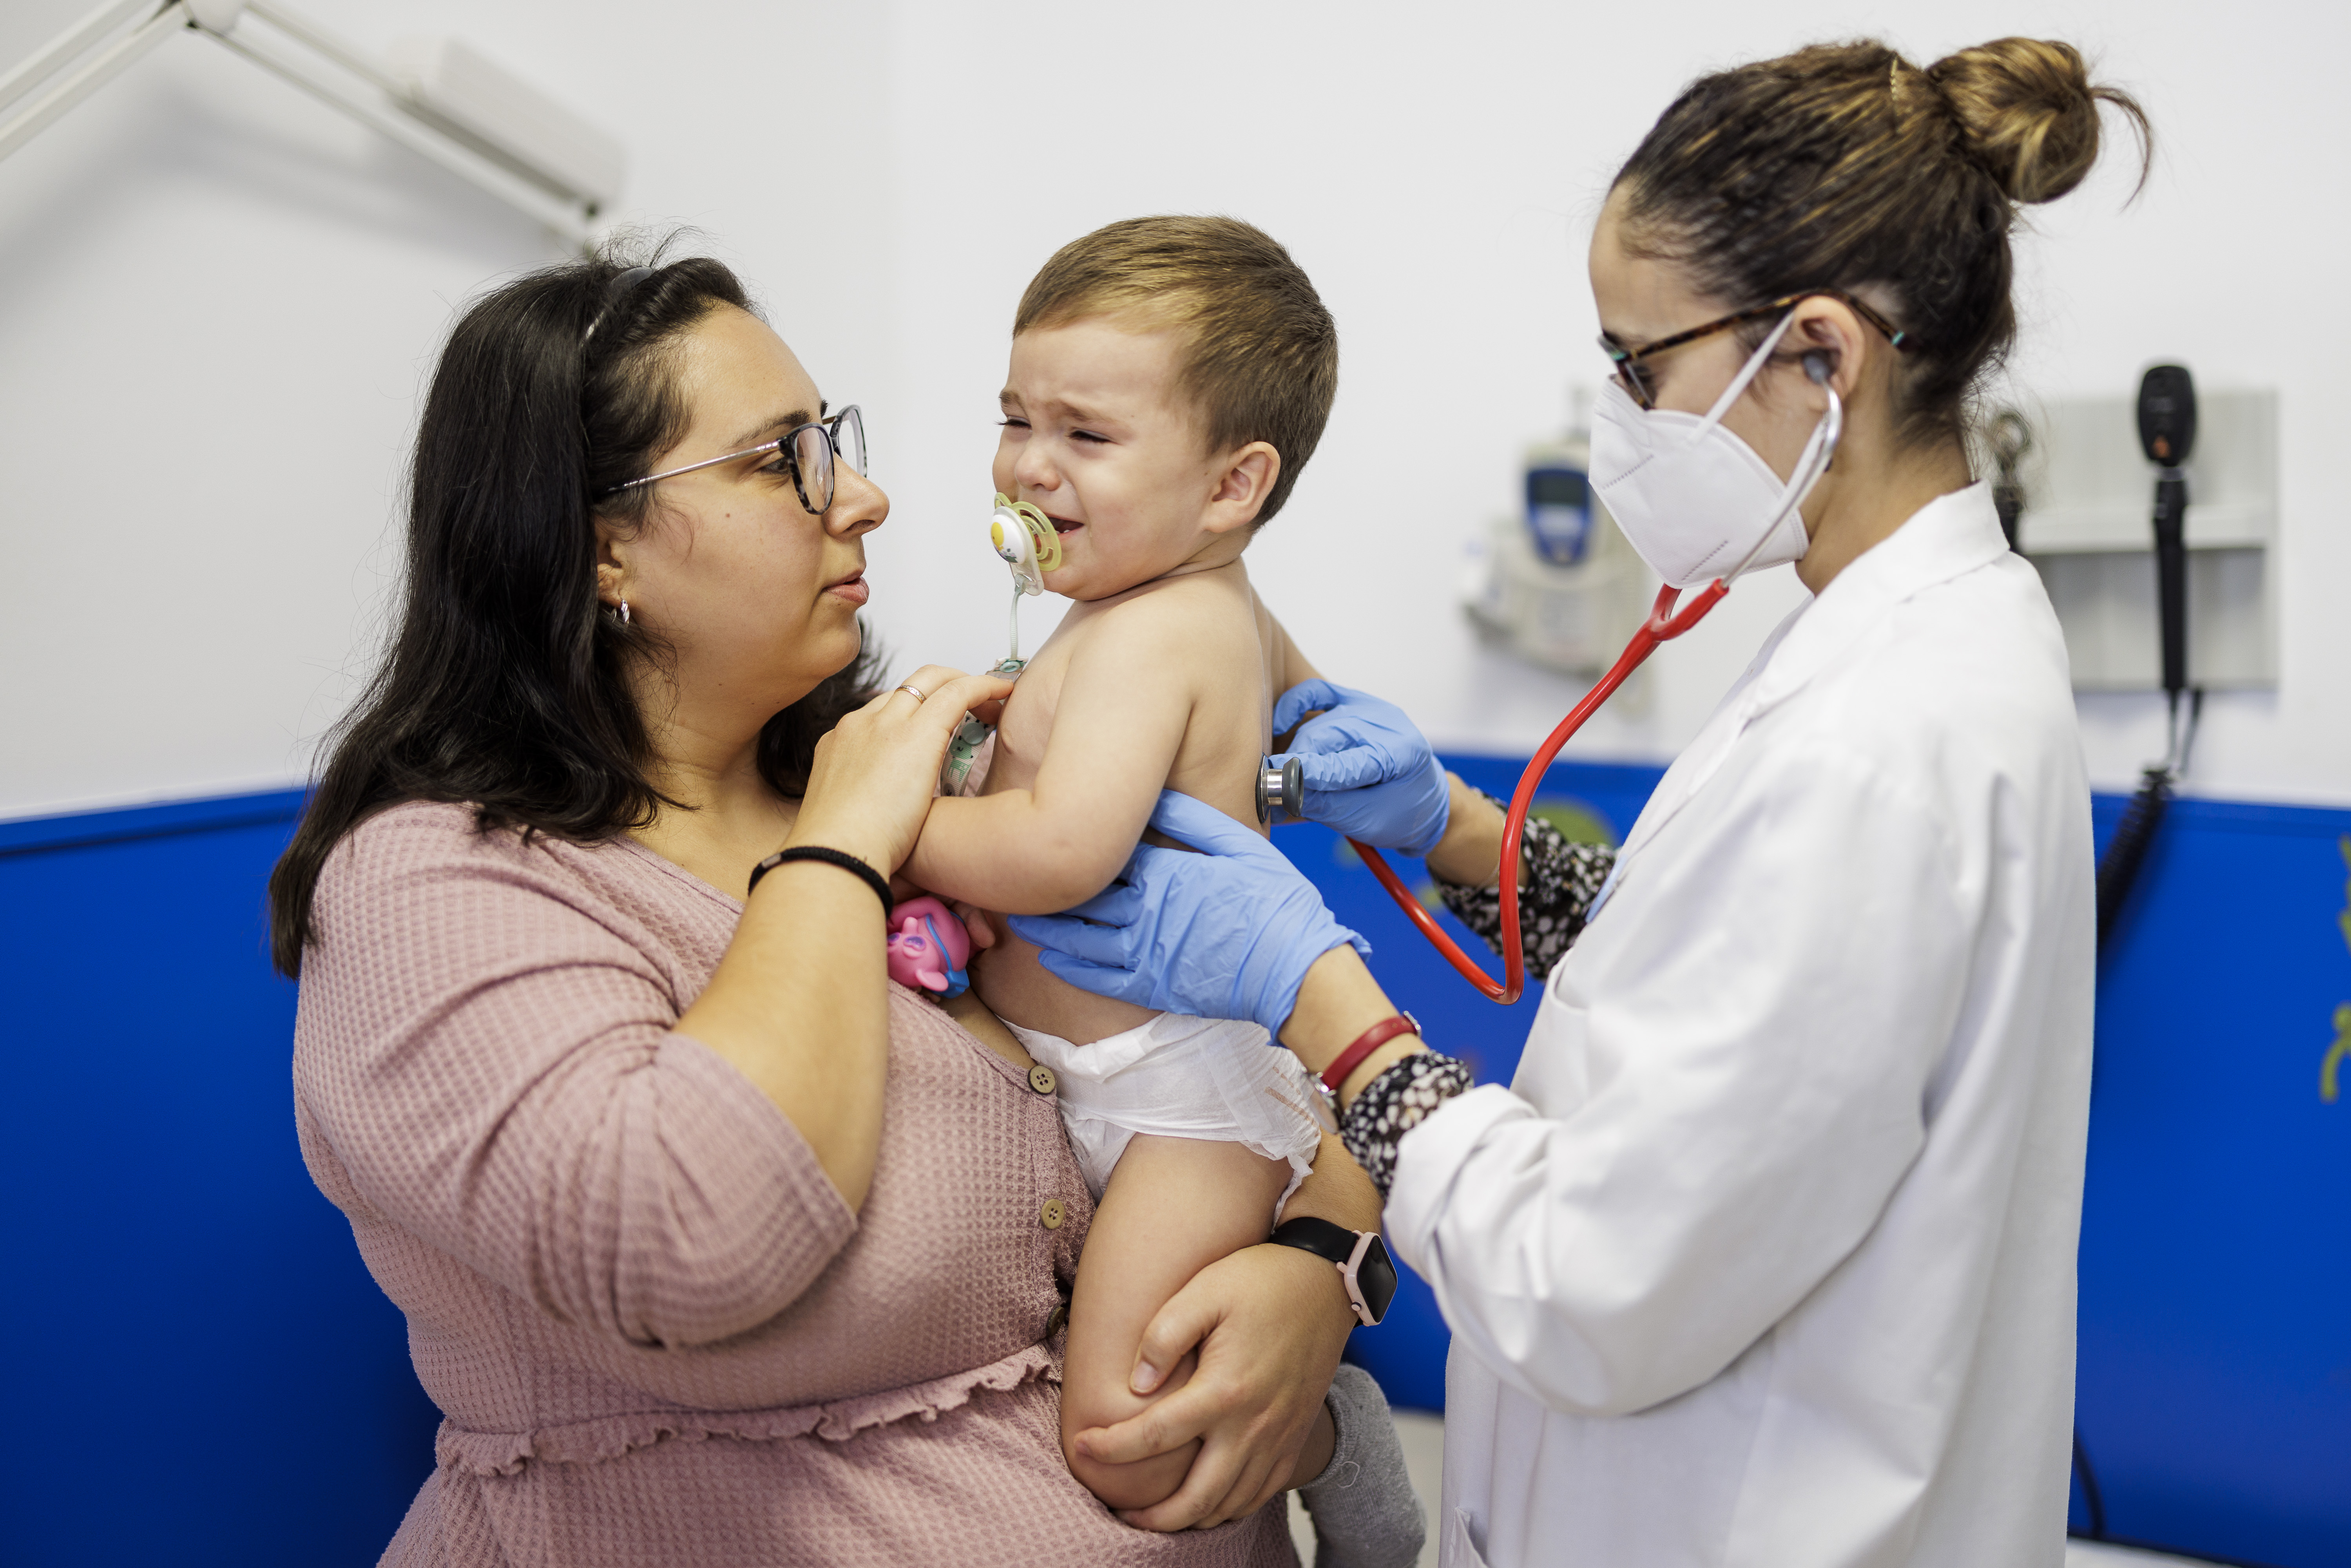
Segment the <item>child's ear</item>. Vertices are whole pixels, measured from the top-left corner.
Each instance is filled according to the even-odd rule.
[[[1280,452],[1270,444],[1259,440],[1244,445],[1227,464],[1211,496],[1204,525],[1209,533],[1225,533],[1253,523],[1282,471]]]

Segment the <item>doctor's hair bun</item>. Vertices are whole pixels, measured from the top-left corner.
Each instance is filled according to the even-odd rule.
[[[2141,143],[2141,184],[2146,177],[2149,137],[2147,118],[2134,98],[2119,89],[2092,84],[2081,53],[2064,42],[2011,37],[1955,52],[1924,72],[1950,105],[1962,129],[1967,147],[2014,203],[2037,204],[2060,198],[2078,186],[2096,162],[2101,140],[2100,103],[2111,104],[2130,121]]]
[[[1659,118],[1615,178],[1602,224],[1628,256],[1670,263],[1726,314],[1791,296],[1840,289],[1869,304],[1899,333],[1891,411],[1899,440],[1917,444],[1958,436],[1966,427],[1976,391],[2002,363],[2015,339],[2011,235],[2019,204],[2050,201],[2080,185],[2100,153],[2102,110],[2110,106],[2131,123],[2139,142],[2142,183],[2151,141],[2145,114],[2126,92],[2091,83],[2080,54],[2065,43],[2011,37],[1960,51],[1923,70],[1876,40],[1819,46],[1715,73],[1690,83]],[[1771,326],[1760,320],[1747,337],[1750,349]]]

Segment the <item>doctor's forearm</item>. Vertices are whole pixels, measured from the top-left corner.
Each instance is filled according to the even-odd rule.
[[[1292,1015],[1281,1031],[1280,1040],[1317,1075],[1367,1030],[1398,1012],[1352,946],[1341,946],[1325,952],[1306,972]],[[1396,1037],[1370,1054],[1353,1070],[1337,1092],[1343,1107],[1381,1072],[1405,1057],[1426,1049],[1416,1032]]]
[[[1608,844],[1570,841],[1554,825],[1532,815],[1524,823],[1519,866],[1520,942],[1528,973],[1548,973],[1577,938],[1614,864],[1615,850]],[[1499,953],[1506,947],[1498,872],[1505,815],[1501,802],[1453,779],[1449,841],[1427,860],[1445,907]]]
[[[1497,884],[1505,816],[1489,800],[1448,772],[1449,814],[1445,835],[1426,857],[1426,866],[1433,878],[1459,886],[1484,888]]]

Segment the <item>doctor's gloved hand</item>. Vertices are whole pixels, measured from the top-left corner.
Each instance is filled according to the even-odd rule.
[[[1291,1015],[1305,972],[1327,951],[1345,944],[1368,956],[1369,944],[1335,920],[1311,883],[1263,838],[1196,799],[1163,790],[1150,826],[1205,853],[1140,845],[1113,886],[1061,915],[1010,917],[1011,930],[1040,946],[1047,971],[1081,988],[1144,1007],[1203,1018],[1254,1020],[1277,1038]]]
[[[1449,817],[1449,789],[1446,774],[1421,734],[1399,708],[1375,696],[1317,678],[1303,682],[1282,694],[1274,706],[1271,727],[1277,736],[1297,725],[1301,715],[1325,709],[1298,731],[1290,751],[1272,758],[1277,767],[1292,756],[1301,761],[1306,796],[1297,814],[1371,845],[1422,857],[1443,838]]]

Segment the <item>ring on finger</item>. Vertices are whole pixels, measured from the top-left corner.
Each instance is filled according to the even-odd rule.
[[[926,700],[925,694],[910,683],[902,683],[896,689],[914,695],[919,703]]]

